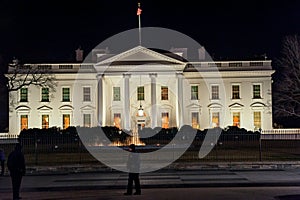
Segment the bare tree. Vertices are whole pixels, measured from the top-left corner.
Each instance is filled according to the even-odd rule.
[[[12,63],[9,64],[8,72],[6,75],[7,81],[6,79],[6,84],[8,91],[8,92],[17,91],[23,87],[34,85],[36,86],[49,88],[50,91],[55,91],[56,84],[55,80],[55,75],[51,74],[50,70],[48,66],[24,65],[20,64],[18,60],[14,59]]]
[[[277,80],[274,84],[274,90],[273,94],[274,100],[274,112],[275,116],[280,117],[300,117],[300,37],[297,35],[292,35],[284,38],[283,42],[282,53],[281,57],[278,61]]]

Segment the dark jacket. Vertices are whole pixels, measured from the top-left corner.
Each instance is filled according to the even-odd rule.
[[[140,160],[139,153],[136,152],[135,147],[134,145],[130,145],[130,147],[129,147],[132,151],[129,153],[128,158],[127,165],[127,169],[128,169],[130,173],[139,173],[140,169]]]
[[[26,168],[25,165],[25,161],[24,156],[21,150],[21,148],[17,147],[16,146],[15,150],[10,153],[7,160],[7,165],[8,169],[12,175],[13,174],[25,175]]]
[[[0,149],[0,161],[4,161],[5,159],[5,154],[3,149]]]

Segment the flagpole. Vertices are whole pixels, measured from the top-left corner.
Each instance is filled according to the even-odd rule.
[[[138,20],[139,32],[139,44],[141,47],[141,19],[140,15],[141,15],[139,12],[138,16]],[[138,3],[138,9],[140,9],[140,3]]]

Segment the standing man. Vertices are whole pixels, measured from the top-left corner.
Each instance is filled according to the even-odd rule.
[[[25,161],[24,156],[22,151],[22,147],[20,143],[17,143],[14,150],[9,154],[7,162],[7,166],[10,173],[12,183],[13,191],[13,200],[18,200],[22,198],[19,195],[22,178],[25,174],[26,169],[25,166]]]
[[[139,177],[140,164],[140,160],[139,155],[136,151],[135,146],[136,145],[132,144],[130,145],[129,146],[129,155],[127,164],[127,168],[129,171],[128,179],[127,192],[123,194],[126,195],[132,195],[133,185],[133,183],[134,181],[136,193],[135,191],[134,195],[141,195],[141,189]]]
[[[0,150],[0,155],[1,169],[1,176],[3,176],[5,171],[5,154],[3,149],[1,147]]]

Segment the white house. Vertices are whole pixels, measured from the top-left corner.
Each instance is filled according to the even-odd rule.
[[[198,129],[204,129],[214,127],[238,126],[250,130],[262,129],[267,130],[272,129],[272,92],[271,88],[273,71],[270,60],[250,61],[204,61],[190,62],[175,54],[167,54],[143,47],[138,46],[119,54],[113,55],[106,53],[96,53],[97,61],[93,62],[52,64],[54,63],[30,64],[23,65],[38,68],[46,68],[55,74],[57,84],[55,92],[51,92],[48,88],[42,88],[30,85],[10,94],[9,134],[18,134],[23,128],[46,128],[54,126],[64,128],[71,126],[116,126],[122,129],[133,130],[139,127],[180,127],[186,124]]]

